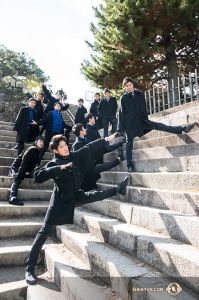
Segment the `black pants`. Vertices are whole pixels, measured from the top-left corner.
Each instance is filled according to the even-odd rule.
[[[112,161],[101,164],[96,165],[94,169],[95,169],[95,173],[96,175],[101,173],[102,172],[109,170],[113,168],[118,165],[119,165],[120,162],[118,158],[113,160]]]
[[[64,134],[67,140],[67,147],[69,144],[69,131],[70,130],[66,129]]]
[[[18,155],[20,155],[24,149],[24,141],[20,141],[19,143],[18,141]],[[34,142],[35,141],[35,137],[32,133],[30,129],[29,131],[28,136],[28,142]]]
[[[39,132],[40,136],[41,136],[46,128],[47,125],[45,124],[43,125],[42,126]]]
[[[17,198],[17,194],[19,186],[20,185],[22,180],[20,179],[15,178],[15,179],[11,187],[10,195],[10,199],[14,197]]]
[[[44,223],[43,225],[36,236],[31,249],[29,257],[26,263],[27,265],[31,265],[35,266],[37,262],[39,254],[42,248],[42,247],[46,240],[54,225]],[[90,203],[106,199],[107,198],[111,197],[117,194],[117,189],[118,188],[114,187],[103,191],[87,192],[82,191],[84,190],[79,190],[77,194],[76,205],[77,206],[84,205],[82,204]]]
[[[108,118],[108,122],[104,122],[103,124],[104,130],[104,138],[108,136],[108,126],[109,122],[110,122],[112,126],[112,131],[111,129],[112,134],[116,132],[117,130],[117,119],[115,118]],[[106,123],[107,125],[104,124]]]
[[[182,126],[168,126],[162,123],[156,123],[155,131],[156,130],[163,131],[172,133],[177,134],[181,134],[182,132]],[[133,167],[132,156],[133,143],[133,139],[128,139],[126,143],[126,153],[127,167]]]
[[[46,144],[45,142],[44,146],[39,153],[38,158],[37,164],[41,165],[40,164],[41,160],[43,157],[45,153],[48,149],[49,145],[49,143]],[[52,138],[55,134],[56,135],[60,133],[53,132],[52,134]]]

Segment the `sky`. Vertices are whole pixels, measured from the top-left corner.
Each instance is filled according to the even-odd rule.
[[[18,0],[0,0],[0,44],[4,44],[7,48],[14,51],[27,53],[29,57],[35,59],[37,65],[51,78],[50,83],[53,91],[63,88],[67,95],[69,103],[77,103],[78,98],[85,98],[85,91],[97,92],[96,88],[90,86],[90,83],[86,81],[84,77],[80,72],[81,63],[85,59],[90,59],[91,50],[84,41],[87,40],[93,42],[93,36],[90,30],[90,22],[96,23],[92,6],[97,6],[104,1],[102,0]],[[91,98],[91,94],[87,93],[87,98]]]

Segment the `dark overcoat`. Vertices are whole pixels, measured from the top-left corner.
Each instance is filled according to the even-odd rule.
[[[47,144],[49,143],[53,135],[52,132],[52,111],[50,112],[46,115],[44,119],[39,120],[37,123],[39,126],[42,125],[46,125],[45,139],[44,143]],[[62,120],[62,132],[61,130],[60,134],[64,134],[64,128],[69,129],[67,130],[71,131],[72,127],[68,125],[64,122],[63,117]]]
[[[109,122],[108,118],[116,118],[117,106],[117,102],[115,97],[110,97],[109,102],[108,104],[105,98],[103,98],[100,102],[100,103],[98,107],[98,111],[99,115],[102,120],[103,127],[107,127]]]
[[[95,100],[94,101],[91,105],[90,109],[90,113],[92,113],[94,115],[95,119],[95,125],[97,130],[101,129],[102,128],[103,128],[102,124],[102,120],[100,116],[99,115],[98,111],[99,101]],[[98,117],[98,120],[96,120],[96,117]]]
[[[84,125],[84,127],[86,126],[86,122],[84,116],[87,112],[87,110],[83,105],[81,108],[77,110],[75,117],[75,124],[80,123]]]
[[[60,99],[57,99],[51,95],[51,94],[48,89],[47,89],[45,85],[42,86],[43,90],[43,91],[48,99],[49,100],[45,110],[44,109],[43,118],[49,113],[49,112],[54,110],[54,104],[57,102],[59,102],[61,105],[63,111],[68,109],[69,108],[69,104],[62,105],[64,104],[58,100]]]
[[[28,141],[29,127],[29,113],[28,106],[26,107],[22,107],[19,112],[15,122],[15,124],[13,128],[13,131],[17,131],[18,132],[16,141],[19,142],[26,142]],[[30,129],[35,140],[39,133],[39,126],[37,125],[31,125],[31,129]],[[34,108],[33,119],[33,120],[37,122],[39,119],[38,115],[35,109]]]
[[[35,146],[32,146],[27,149],[23,151],[20,155],[16,157],[9,170],[9,172],[8,176],[16,177],[14,178],[17,179],[23,180],[25,176],[26,171],[27,172],[31,173],[35,167],[38,160],[38,155],[40,150],[42,150]]]
[[[48,224],[54,225],[71,224],[73,223],[74,211],[75,206],[80,205],[85,203],[78,202],[79,198],[78,198],[80,186],[80,176],[79,169],[80,165],[87,155],[91,154],[101,147],[104,147],[105,143],[106,143],[104,139],[99,139],[99,140],[89,144],[85,146],[81,149],[75,152],[69,154],[69,156],[63,157],[57,154],[56,154],[52,161],[35,173],[35,180],[38,184],[46,181],[50,179],[54,179],[54,189],[51,197],[50,202],[45,218],[44,222]],[[61,170],[61,165],[70,163],[72,161],[72,166],[65,169],[66,170]]]
[[[81,188],[85,191],[89,191],[97,188],[96,181],[101,177],[100,174],[95,174],[95,167],[93,155],[90,155],[90,154],[86,156],[82,163],[81,163],[79,168],[80,174]],[[86,145],[81,141],[78,140],[78,138],[74,144],[73,144],[71,148],[71,152],[74,152],[83,148]]]
[[[37,111],[39,119],[41,119],[43,115],[43,110],[44,112],[43,106],[41,101],[36,100],[36,104],[35,109]],[[35,97],[31,94],[29,93],[28,93],[26,95],[28,99],[33,98]]]
[[[146,109],[146,103],[144,95],[140,92],[138,91],[134,91],[134,96],[130,93],[122,95],[120,99],[119,110],[119,120],[118,129],[122,131],[126,131],[128,139],[132,139],[137,136],[141,137],[143,135],[147,133],[156,128],[156,123],[152,121],[148,120],[148,117]]]

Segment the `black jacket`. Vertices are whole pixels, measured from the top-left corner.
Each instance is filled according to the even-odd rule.
[[[43,115],[43,110],[44,112],[43,106],[41,101],[36,100],[36,104],[35,109],[37,111],[39,119],[41,119]],[[30,98],[34,98],[33,95],[32,95],[29,93],[26,94],[26,95],[28,99]]]
[[[130,94],[125,94],[120,97],[119,112],[118,129],[122,131],[126,131],[128,139],[132,139],[137,136],[141,136],[147,133],[152,130],[156,128],[156,123],[149,120],[148,121],[148,117],[146,109],[146,103],[144,95],[140,92],[135,90],[134,95]]]
[[[79,169],[80,165],[87,155],[97,151],[95,150],[102,147],[106,144],[104,139],[99,140],[94,142],[87,145],[81,149],[75,152],[71,153],[68,157],[63,157],[56,154],[52,161],[35,173],[35,181],[39,183],[45,182],[50,179],[54,179],[54,189],[51,197],[50,202],[45,218],[44,222],[53,225],[72,224],[74,215],[74,209],[77,204],[78,198],[78,194],[80,187],[80,176]],[[65,170],[61,170],[60,166],[69,162],[73,162],[72,167],[66,168]],[[82,200],[82,203],[78,203],[78,205],[84,204]]]
[[[99,101],[95,100],[94,101],[91,105],[90,109],[90,113],[91,113],[94,115],[95,119],[95,125],[97,129],[98,130],[104,127],[102,125],[102,120],[100,116],[99,115],[98,111]],[[96,120],[96,117],[98,117],[98,120]]]
[[[108,126],[108,118],[116,118],[117,107],[117,103],[116,98],[112,97],[111,96],[108,104],[105,98],[103,98],[100,102],[100,103],[98,107],[98,112],[100,117],[101,117],[103,125],[104,125],[104,121]]]
[[[9,170],[9,172],[8,176],[15,177],[15,179],[18,179],[23,180],[25,176],[26,171],[27,172],[31,173],[35,167],[38,159],[38,156],[40,149],[35,146],[31,146],[25,150],[18,156],[16,157]]]
[[[53,135],[52,132],[52,111],[50,112],[46,115],[44,119],[39,120],[37,123],[39,126],[45,124],[46,126],[45,139],[44,143],[47,144],[49,143]],[[72,126],[67,125],[62,118],[62,129],[60,133],[61,134],[65,133],[64,132],[64,128],[68,129],[70,133],[71,129],[72,131]]]
[[[43,118],[49,113],[49,112],[54,110],[54,104],[57,102],[61,103],[62,109],[63,110],[67,110],[69,108],[69,104],[63,105],[62,102],[59,101],[59,99],[57,99],[51,95],[51,94],[48,89],[47,89],[45,85],[42,85],[43,91],[48,99],[49,100],[47,106],[45,110],[44,109]]]
[[[86,122],[84,116],[87,112],[87,110],[83,105],[81,108],[77,110],[75,117],[75,124],[80,123],[84,125],[84,127],[86,126]]]
[[[95,166],[94,162],[93,153],[92,155],[88,154],[80,165],[79,170],[80,170],[80,174],[81,188],[85,191],[89,191],[97,188],[96,181],[101,177],[100,174],[96,174],[95,176],[95,169],[94,171]],[[73,144],[71,148],[71,152],[74,152],[83,148],[86,145],[81,141],[78,140],[78,138],[74,144]]]
[[[26,107],[22,107],[19,112],[16,119],[15,124],[13,128],[13,131],[17,131],[18,132],[16,141],[19,142],[26,142],[28,141],[29,127],[29,113],[28,106]],[[35,140],[39,133],[39,126],[37,125],[31,125],[31,129],[30,129]],[[39,118],[37,113],[35,109],[33,115],[33,120],[37,122],[39,119]]]

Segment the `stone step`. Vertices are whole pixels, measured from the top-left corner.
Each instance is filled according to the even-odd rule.
[[[40,210],[42,214],[45,209],[44,208],[46,204],[42,201],[49,201],[52,193],[52,190],[48,190],[42,189],[38,190],[28,189],[21,189],[21,187],[18,191],[18,199],[22,200],[22,201],[26,202],[22,209],[26,210],[26,207],[35,206],[36,211],[38,206],[40,209]],[[10,192],[10,188],[0,188],[0,206],[3,202],[4,201],[8,201],[9,199]],[[24,212],[26,214],[27,212],[28,211]],[[8,206],[11,207],[11,205]],[[21,207],[17,208],[20,209],[20,208]],[[30,202],[33,201],[35,202]]]
[[[14,126],[14,124],[15,123],[11,122],[0,121],[0,123],[1,125]]]
[[[42,183],[42,184],[34,182],[34,180],[32,179],[25,178],[20,185],[20,188],[26,188],[35,190],[39,189],[38,190],[48,189],[49,190],[53,189],[53,180],[49,180],[45,182]],[[12,177],[4,176],[0,176],[0,187],[2,188],[6,188],[4,187],[10,188],[13,182],[13,178]]]
[[[77,226],[71,225],[64,225],[62,226],[57,226],[57,233],[62,242],[67,249],[72,252],[92,269],[93,272],[100,277],[123,299],[133,299],[137,294],[133,294],[133,288],[137,287],[138,288],[150,287],[163,288],[162,295],[156,292],[150,292],[146,291],[142,296],[148,296],[148,299],[171,299],[171,296],[167,294],[165,289],[175,278],[166,279],[161,273],[147,265],[148,262],[143,263],[145,256],[146,255],[150,256],[146,260],[150,261],[153,251],[148,255],[148,247],[145,246],[144,242],[148,237],[137,235],[137,249],[141,256],[137,258],[129,255],[104,242],[98,238]],[[184,269],[184,265],[176,265],[178,272],[171,267],[165,266],[164,272],[168,268],[172,275],[177,278],[174,280],[179,280],[181,276],[185,276],[188,274],[182,272]],[[187,277],[186,279],[190,287],[198,290],[199,282]],[[186,297],[183,299],[194,299],[194,297],[183,288],[182,293],[180,297]],[[193,272],[196,278],[198,275],[198,269],[199,267],[196,262],[191,260],[190,265],[192,264],[196,267]],[[129,245],[132,252],[135,240],[132,236]],[[124,242],[128,244],[129,240],[126,238]],[[186,268],[189,274],[191,268]],[[143,247],[143,251],[139,251],[141,247]],[[184,253],[184,254],[188,259],[188,254]],[[117,240],[118,242],[118,235],[116,235]],[[157,263],[157,267],[161,269]],[[151,236],[149,241],[152,241]],[[190,246],[184,245],[187,247],[192,247]],[[152,250],[152,244],[150,249]]]
[[[125,224],[116,220],[117,219],[106,218],[99,214],[76,210],[75,218],[74,222],[82,228],[89,232],[92,235],[96,236],[101,242],[105,242],[112,245],[120,250],[124,251],[131,255],[136,257],[165,273],[169,276],[180,281],[198,292],[199,282],[193,278],[199,277],[197,274],[199,266],[199,249],[188,245],[183,244],[172,239],[167,238],[166,236],[154,233],[153,231],[147,230],[138,226]],[[169,256],[172,260],[172,264],[167,264]],[[195,255],[193,256],[191,260],[190,255]]]
[[[79,259],[71,252],[61,244],[58,244],[49,246],[45,249],[45,260],[47,268],[52,277],[54,281],[61,291],[67,300],[79,299],[86,300],[122,300],[116,296],[115,292],[112,292],[110,288],[98,277],[92,271],[84,262]]]
[[[20,217],[18,218],[25,217],[40,217],[44,217],[46,213],[48,205],[48,202],[44,201],[36,201],[38,202],[29,201],[23,206],[17,206],[11,205],[7,202],[3,201],[0,201],[0,213],[1,219],[5,219],[6,217],[10,222],[12,217],[13,218]],[[0,219],[0,223],[1,225],[1,221]],[[48,201],[50,198],[49,196]],[[0,234],[1,236],[1,232]]]
[[[0,135],[0,139],[1,143],[5,143],[5,145],[10,142],[14,144],[15,146],[16,144],[16,135],[15,137],[13,136],[5,136],[7,135],[4,136]],[[6,146],[1,146],[4,147]]]
[[[15,157],[13,158],[17,157],[17,150],[13,149],[0,148],[0,156],[3,157]],[[46,152],[44,155],[44,159],[46,160],[50,160],[54,157],[54,153],[50,152]]]
[[[0,130],[0,136],[6,136],[15,137],[16,139],[16,135],[13,131],[7,130]]]
[[[28,258],[30,251],[34,238],[35,237],[20,237],[22,238],[15,239],[11,238],[7,239],[0,239],[0,267],[4,267],[25,266],[25,263]],[[44,253],[43,249],[40,253],[39,259],[38,260],[38,264],[39,264],[43,263]],[[44,248],[49,244],[53,243],[52,239],[48,238],[48,239],[43,247]]]
[[[98,182],[104,183],[117,184],[121,182],[126,176],[130,176],[130,185],[137,187],[143,187],[157,189],[179,190],[188,191],[186,190],[193,191],[199,191],[199,172],[175,172],[171,173],[167,172],[163,173],[164,172],[158,173],[138,173],[118,172],[114,172],[106,171],[108,172],[101,173],[101,177]]]
[[[29,285],[27,289],[27,300],[36,300],[40,299],[45,300],[68,300],[68,298],[65,298],[56,285],[52,282],[48,282],[43,280],[43,281],[38,283],[38,284],[33,286]]]
[[[29,217],[29,219],[25,218],[16,219],[12,218],[11,220],[0,220],[0,239],[7,238],[7,237],[11,238],[23,236],[23,237],[30,236],[34,236],[34,238],[40,229],[43,223],[43,218],[35,217],[33,218]]]
[[[13,125],[1,124],[0,125],[0,130],[13,131]]]

